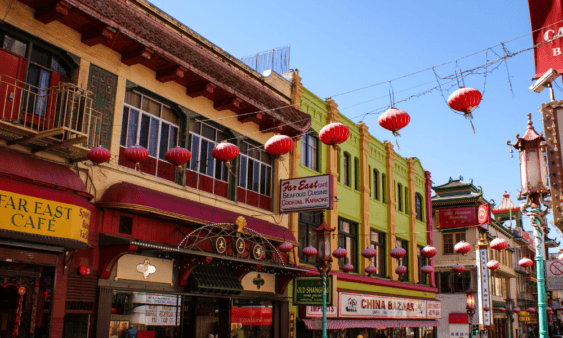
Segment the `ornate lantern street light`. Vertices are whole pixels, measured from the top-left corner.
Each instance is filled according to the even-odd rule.
[[[506,304],[505,306],[507,318],[508,328],[508,338],[511,338],[511,334],[513,318],[514,309],[514,301],[509,297],[505,298]]]
[[[534,243],[536,247],[536,256],[535,254],[538,293],[539,338],[548,338],[548,330],[546,308],[546,299],[544,269],[543,263],[544,257],[543,250],[544,228],[548,226],[544,222],[545,216],[548,212],[552,203],[543,199],[550,194],[547,177],[547,171],[545,153],[545,139],[534,130],[531,120],[531,115],[529,112],[528,117],[528,126],[525,134],[521,137],[517,134],[517,139],[515,143],[506,142],[519,151],[521,183],[521,191],[518,196],[519,200],[527,200],[522,204],[521,209],[525,215],[530,216],[531,224],[534,229]],[[542,204],[548,208],[541,210]],[[531,207],[531,211],[527,210]]]
[[[473,338],[473,316],[475,313],[475,301],[474,290],[470,287],[466,292],[466,308],[469,318],[469,326],[470,338]]]
[[[335,229],[329,227],[323,218],[321,225],[317,228],[312,229],[317,233],[317,249],[318,253],[317,260],[317,268],[322,277],[323,283],[323,305],[322,328],[322,337],[327,338],[327,320],[326,316],[327,298],[327,280],[331,267],[332,260],[331,251],[331,234]]]

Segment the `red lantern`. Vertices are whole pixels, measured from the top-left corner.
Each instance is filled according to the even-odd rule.
[[[410,123],[410,117],[405,111],[392,107],[381,115],[378,119],[378,122],[380,126],[392,132],[394,136],[400,136],[399,131]]]
[[[334,258],[340,259],[346,257],[347,253],[347,250],[342,248],[338,248],[334,250],[332,254]]]
[[[112,307],[111,309],[111,313],[114,314],[119,314],[121,311],[119,307]]]
[[[396,247],[390,251],[390,255],[394,258],[399,259],[406,255],[406,251],[404,248],[400,247]]]
[[[437,253],[437,249],[435,247],[426,245],[428,246],[424,247],[421,251],[421,254],[423,257],[430,258],[434,257]]]
[[[533,261],[530,259],[525,257],[520,260],[519,261],[519,266],[525,268],[531,267],[533,265]]]
[[[466,309],[470,311],[475,311],[475,306],[471,305],[467,305],[469,306],[466,306]]]
[[[518,307],[514,307],[513,310],[513,312],[517,314],[521,312],[521,309]]]
[[[553,309],[551,307],[547,307],[546,310],[547,314],[553,314]]]
[[[343,266],[342,265],[342,270],[347,273],[353,271],[354,267],[352,264],[351,264],[348,263]]]
[[[90,273],[90,269],[85,266],[81,266],[80,265],[79,270],[80,275],[89,275]]]
[[[530,307],[526,309],[526,312],[533,313],[537,312],[536,311],[536,309],[532,307]]]
[[[464,241],[461,241],[454,246],[454,251],[463,255],[472,250],[472,245]]]
[[[434,270],[434,268],[432,266],[426,265],[422,267],[421,268],[421,272],[425,274],[431,274]]]
[[[135,163],[135,167],[138,171],[141,162],[145,161],[148,157],[148,153],[147,149],[141,146],[137,145],[133,145],[125,149],[124,153],[124,157],[129,161]]]
[[[465,267],[464,265],[456,264],[452,266],[452,270],[457,273],[461,273],[465,271]]]
[[[329,145],[333,145],[335,146],[344,142],[349,138],[350,132],[348,127],[342,123],[332,122],[322,128],[319,134],[319,138],[324,144]]]
[[[499,250],[503,250],[507,248],[508,247],[508,243],[506,239],[498,238],[497,238],[492,241],[491,240],[490,246],[492,249]]]
[[[484,306],[486,307],[483,307],[483,311],[487,312],[491,310],[490,309],[488,306]]]
[[[451,109],[464,113],[466,118],[472,119],[471,112],[478,106],[482,98],[482,94],[477,90],[473,88],[467,87],[461,87],[449,96],[447,103]]]
[[[558,257],[559,260],[563,260],[563,253],[561,253]]]
[[[99,164],[107,162],[111,157],[111,152],[107,149],[104,147],[100,145],[100,146],[94,148],[88,151],[87,156],[88,159],[92,162],[99,165]]]
[[[377,268],[375,267],[376,266],[370,265],[365,268],[365,272],[369,275],[375,274],[377,272]]]
[[[399,265],[395,270],[395,271],[398,275],[402,275],[406,273],[407,271],[407,267],[403,266],[404,265]]]
[[[497,311],[503,313],[507,312],[505,311],[507,310],[503,307],[499,307],[498,309],[497,307]]]
[[[275,135],[269,139],[265,144],[264,148],[267,153],[273,156],[280,156],[289,153],[293,147],[293,139],[288,136],[284,135]]]
[[[493,271],[499,268],[500,267],[500,263],[498,261],[494,260],[490,260],[487,264],[487,268],[490,270],[494,270]]]
[[[364,249],[363,249],[361,253],[362,256],[368,259],[370,259],[376,256],[377,255],[377,251],[373,248],[372,247],[368,247]]]
[[[309,246],[310,247],[305,247],[302,251],[303,254],[308,257],[312,257],[316,255],[317,255],[317,249],[313,247]]]
[[[239,148],[235,145],[228,142],[222,142],[217,144],[212,151],[212,156],[219,161],[225,162],[226,166],[230,168],[230,161],[234,159],[239,153]]]
[[[182,169],[182,165],[188,162],[191,158],[191,152],[184,148],[178,146],[176,147],[168,150],[165,154],[165,160],[171,163],[176,166],[180,169]]]
[[[292,244],[288,242],[283,242],[279,247],[279,251],[286,253],[292,250],[293,249],[293,245]]]

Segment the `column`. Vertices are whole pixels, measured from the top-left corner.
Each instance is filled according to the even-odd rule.
[[[392,143],[388,141],[385,141],[387,155],[386,157],[387,161],[386,165],[387,169],[387,180],[386,184],[387,188],[386,194],[387,194],[386,198],[388,210],[387,230],[388,234],[387,256],[388,258],[389,275],[391,279],[395,281],[398,280],[398,275],[394,272],[398,265],[398,261],[389,255],[390,250],[396,247],[395,220],[395,203],[394,165],[395,154]]]
[[[427,244],[433,247],[433,224],[432,213],[433,215],[431,196],[432,192],[431,185],[432,187],[431,174],[427,169],[425,172],[425,206],[426,214],[422,216],[426,218],[427,240]],[[430,274],[430,286],[436,287],[435,278],[435,273]],[[429,265],[434,267],[434,258],[429,258]]]
[[[327,162],[326,173],[333,175],[333,190],[334,196],[337,196],[338,178],[337,157],[338,155],[336,147],[327,146]],[[331,242],[331,252],[335,250],[338,246],[338,202],[333,203],[333,210],[328,210],[326,214],[326,222],[328,226],[335,229],[333,238]],[[338,105],[331,99],[326,99],[328,115],[327,113],[327,124],[339,121],[339,113],[337,109]],[[332,271],[338,271],[340,267],[336,263],[332,265]]]
[[[370,136],[368,132],[368,128],[362,121],[357,125],[360,129],[360,166],[361,170],[360,174],[361,184],[361,203],[360,207],[361,211],[361,229],[360,238],[361,238],[359,250],[362,250],[370,245],[370,200],[369,169],[368,165],[369,151]],[[359,269],[360,272],[364,272],[366,267],[370,264],[369,259],[362,257]]]
[[[415,172],[414,159],[410,157],[407,159],[408,169],[408,187],[409,193],[408,200],[409,222],[410,236],[409,240],[410,244],[410,251],[411,255],[410,259],[412,263],[408,270],[410,275],[410,279],[408,279],[414,283],[419,283],[419,278],[420,274],[419,272],[421,267],[418,264],[417,247],[416,219],[415,196]]]

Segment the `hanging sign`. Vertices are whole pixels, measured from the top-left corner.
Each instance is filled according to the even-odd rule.
[[[481,205],[478,208],[478,219],[479,225],[483,226],[488,228],[488,225],[491,221],[490,206],[489,202],[485,204]]]
[[[487,307],[491,308],[491,303],[489,277],[489,269],[487,268],[488,256],[488,249],[486,246],[482,248],[477,248],[477,255],[478,291],[477,295],[480,312],[479,310],[479,322],[480,326],[491,326],[491,311],[483,311],[483,307]],[[478,295],[482,295],[480,298]]]
[[[441,318],[441,302],[439,301],[427,301],[427,307],[426,305],[427,311],[426,318],[439,319]]]
[[[339,316],[342,318],[426,318],[426,300],[381,296],[339,292]]]
[[[333,182],[334,180],[332,175],[322,175],[318,176],[306,177],[285,180],[281,180],[280,199],[280,213],[287,213],[303,211],[318,210],[331,210],[333,206]]]
[[[296,277],[294,280],[293,292],[294,290],[293,299],[293,305],[323,305],[323,284],[322,277]],[[333,305],[333,285],[336,285],[333,280],[333,276],[328,276],[326,289],[327,295],[326,305]]]
[[[563,73],[563,21],[563,9],[561,0],[546,0],[544,1],[530,0],[528,1],[531,20],[531,25],[533,44],[538,46],[534,50],[535,72],[535,77],[540,78],[547,71],[551,68],[556,69],[559,73]]]
[[[477,207],[466,207],[462,208],[439,209],[439,221],[436,227],[439,228],[453,228],[469,226],[474,226],[478,224],[477,217]]]

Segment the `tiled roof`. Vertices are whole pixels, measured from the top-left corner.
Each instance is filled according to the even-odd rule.
[[[492,211],[493,214],[508,212],[512,211],[513,212],[519,212],[520,208],[518,207],[511,201],[510,196],[507,192],[507,191],[504,192],[502,202],[495,208]]]

